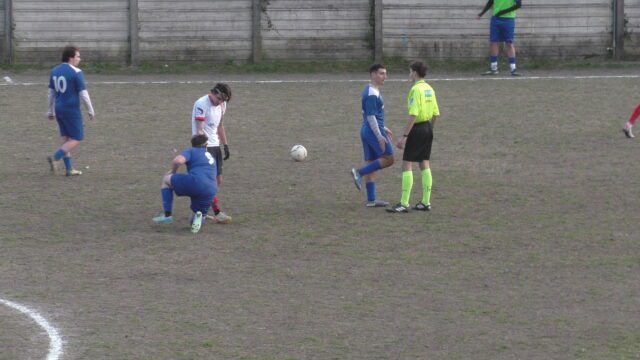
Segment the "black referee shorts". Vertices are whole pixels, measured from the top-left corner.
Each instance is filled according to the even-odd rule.
[[[215,146],[213,147],[207,147],[207,152],[209,152],[213,157],[215,159],[217,172],[217,176],[221,176],[222,175],[223,167],[223,159],[222,155],[221,148],[220,146]]]
[[[430,159],[433,137],[432,125],[431,120],[423,123],[415,124],[414,125],[407,138],[403,155],[403,161],[415,162],[419,162]]]

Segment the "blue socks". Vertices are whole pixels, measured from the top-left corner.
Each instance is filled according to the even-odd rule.
[[[366,183],[367,199],[370,203],[371,202],[376,200],[376,187],[375,182],[368,182]]]
[[[173,193],[173,189],[167,188],[162,188],[161,191],[163,208],[165,212],[165,217],[168,217],[172,215]]]
[[[58,161],[59,160],[64,157],[64,151],[62,149],[58,149],[54,154],[54,160]]]
[[[367,175],[381,169],[380,162],[379,160],[376,160],[358,170],[361,176]]]
[[[510,66],[510,71],[513,72],[516,70],[516,58],[514,57],[508,59]]]
[[[72,168],[71,163],[71,159],[72,158],[64,156],[66,157],[63,157],[64,164],[67,171],[70,171]]]
[[[490,56],[490,69],[493,71],[497,71],[498,69],[498,57],[496,56]]]

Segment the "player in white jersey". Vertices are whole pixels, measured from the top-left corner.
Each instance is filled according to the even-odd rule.
[[[208,138],[207,151],[216,159],[217,171],[216,181],[219,187],[222,181],[223,160],[227,160],[230,156],[229,148],[224,127],[224,115],[226,111],[227,104],[231,98],[231,89],[226,83],[217,83],[208,94],[200,98],[195,102],[192,113],[192,135],[205,134]],[[219,199],[217,195],[213,199],[212,207],[214,215],[207,215],[207,217],[212,219],[219,223],[225,224],[231,222],[232,218],[220,210]],[[224,152],[224,158],[222,155],[221,144]]]

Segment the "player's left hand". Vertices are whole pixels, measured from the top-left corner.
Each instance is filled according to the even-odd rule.
[[[95,115],[93,114],[88,114],[89,119],[90,121],[94,121],[95,119]]]
[[[406,140],[406,137],[402,137],[399,139],[398,140],[396,145],[398,149],[404,149]]]
[[[228,160],[230,156],[229,146],[226,144],[223,145],[224,151],[224,155],[223,160]]]
[[[393,134],[392,132],[389,128],[385,127],[385,132],[390,138]]]

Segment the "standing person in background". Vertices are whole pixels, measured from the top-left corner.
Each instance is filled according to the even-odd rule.
[[[494,75],[498,74],[498,55],[499,51],[498,46],[499,42],[504,42],[509,62],[511,75],[514,76],[520,76],[516,69],[516,50],[513,44],[515,27],[516,10],[521,7],[521,0],[489,0],[480,14],[479,12],[477,19],[480,19],[491,7],[493,12],[490,24],[490,69],[482,75]]]
[[[418,162],[421,173],[423,195],[422,200],[413,207],[414,210],[425,211],[431,211],[430,196],[433,182],[429,163],[433,138],[433,128],[440,115],[434,89],[424,81],[427,71],[427,64],[417,61],[410,64],[410,80],[414,83],[408,95],[408,107],[409,119],[402,135],[397,142],[397,147],[404,150],[402,168],[402,195],[399,205],[385,210],[395,213],[408,213],[410,195],[413,184],[412,162]]]
[[[636,121],[640,115],[640,104],[638,104],[638,105],[635,109],[631,115],[629,119],[625,124],[622,131],[623,131],[625,135],[629,138],[634,138],[634,134],[632,132],[632,128]]]
[[[380,200],[376,198],[375,176],[377,171],[390,166],[394,163],[393,148],[390,140],[391,132],[384,124],[384,102],[380,89],[387,77],[387,72],[384,66],[380,64],[374,64],[369,68],[370,80],[370,84],[367,85],[362,93],[361,99],[362,113],[362,124],[360,134],[364,152],[364,158],[366,165],[358,169],[352,167],[351,172],[356,188],[360,191],[362,184],[362,178],[364,177],[366,185],[367,195],[367,201],[365,205],[368,207],[385,207],[389,205],[386,201]]]
[[[232,94],[229,86],[224,83],[217,83],[208,94],[200,98],[195,102],[192,113],[192,135],[205,135],[208,137],[207,150],[213,157],[216,160],[217,172],[216,180],[218,188],[222,183],[223,162],[229,159],[230,153],[224,125],[224,115],[226,111],[227,104],[231,99]],[[221,224],[227,224],[231,222],[232,218],[220,210],[219,199],[217,195],[213,198],[212,207],[214,214],[207,217]],[[224,157],[222,156],[221,145],[223,145]]]
[[[63,159],[66,170],[66,176],[77,176],[83,173],[72,167],[71,153],[80,143],[84,139],[83,122],[80,106],[80,99],[84,103],[90,120],[95,120],[95,113],[86,87],[82,70],[77,67],[81,60],[79,48],[73,46],[68,46],[63,49],[62,58],[62,63],[53,69],[50,76],[48,98],[48,120],[57,120],[62,141],[61,147],[55,151],[53,155],[47,157],[52,173],[56,173],[59,160]]]

